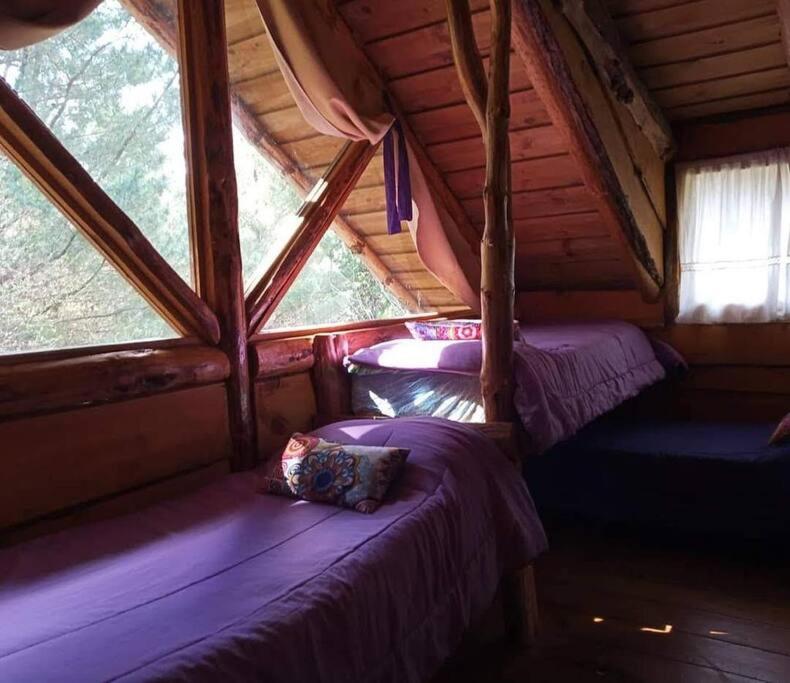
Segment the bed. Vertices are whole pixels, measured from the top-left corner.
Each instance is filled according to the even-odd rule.
[[[776,423],[744,423],[621,418],[608,416],[594,422],[568,441],[553,448],[545,456],[525,462],[526,476],[541,513],[576,517],[606,522],[648,525],[669,531],[721,539],[731,544],[734,540],[787,542],[790,536],[790,445],[767,445]]]
[[[458,646],[462,633],[491,603],[503,572],[529,562],[546,548],[546,539],[525,484],[493,442],[470,427],[429,417],[399,420],[340,422],[315,433],[338,442],[401,446],[412,449],[403,473],[383,506],[371,516],[335,507],[257,493],[261,472],[234,474],[196,493],[125,516],[69,530],[0,551],[0,681],[89,681],[110,680],[423,681]]]
[[[530,450],[538,453],[571,436],[583,426],[665,377],[665,368],[645,334],[634,325],[615,320],[590,323],[519,325],[519,340],[514,344],[515,405],[530,441]],[[351,376],[352,411],[358,415],[429,415],[479,423],[484,420],[479,380],[482,349],[481,341],[425,341],[407,339],[390,341],[360,350],[346,358],[345,364]]]

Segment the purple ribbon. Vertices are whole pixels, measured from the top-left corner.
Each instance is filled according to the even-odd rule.
[[[387,228],[388,234],[396,234],[401,232],[401,221],[412,221],[412,197],[409,170],[409,163],[405,140],[400,122],[396,119],[384,138],[383,147],[383,155],[387,220]],[[396,152],[397,154],[397,174],[396,171]]]

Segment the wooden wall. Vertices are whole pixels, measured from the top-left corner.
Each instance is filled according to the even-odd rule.
[[[681,415],[695,417],[754,420],[761,419],[777,419],[790,410],[790,325],[775,323],[758,325],[671,325],[657,333],[680,350],[692,365],[688,378],[679,385],[676,407]],[[679,162],[756,152],[790,145],[790,109],[782,108],[758,112],[733,114],[686,122],[676,126]]]
[[[226,388],[228,362],[223,353],[205,346],[163,349],[139,349],[68,358],[51,357],[46,354],[29,362],[0,365],[0,481],[4,482],[0,508],[0,534],[4,539],[55,528],[76,515],[81,520],[129,509],[152,499],[152,492],[167,495],[227,472],[230,450]]]

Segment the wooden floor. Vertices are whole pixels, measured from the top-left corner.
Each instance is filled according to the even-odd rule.
[[[538,644],[529,653],[515,653],[499,643],[485,646],[468,642],[440,674],[438,681],[491,681],[541,683],[603,681],[665,683],[690,683],[763,681],[790,682],[790,572],[786,561],[759,559],[752,554],[702,550],[692,544],[680,547],[654,542],[646,544],[635,535],[610,534],[567,528],[550,530],[552,549],[538,564],[538,587],[542,629]]]

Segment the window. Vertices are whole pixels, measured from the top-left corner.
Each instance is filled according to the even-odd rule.
[[[189,238],[186,208],[186,170],[177,61],[124,8],[118,0],[106,0],[87,18],[63,33],[24,49],[0,53],[0,73],[116,203],[125,211],[167,261],[187,282],[191,281]]]
[[[745,323],[790,320],[790,148],[751,155],[685,165],[679,168],[678,181],[679,252],[681,273],[679,321],[696,323],[737,322]]]
[[[237,179],[239,208],[239,235],[243,266],[244,287],[250,287],[257,283],[284,247],[299,225],[296,215],[301,205],[302,201],[292,186],[270,162],[234,126],[234,161]]]
[[[0,354],[87,345],[177,337],[176,333],[123,278],[103,256],[79,234],[67,220],[7,158],[0,156]]]
[[[263,329],[271,329],[332,324],[397,317],[408,315],[409,311],[372,275],[362,260],[350,250],[330,228],[285,296]]]

